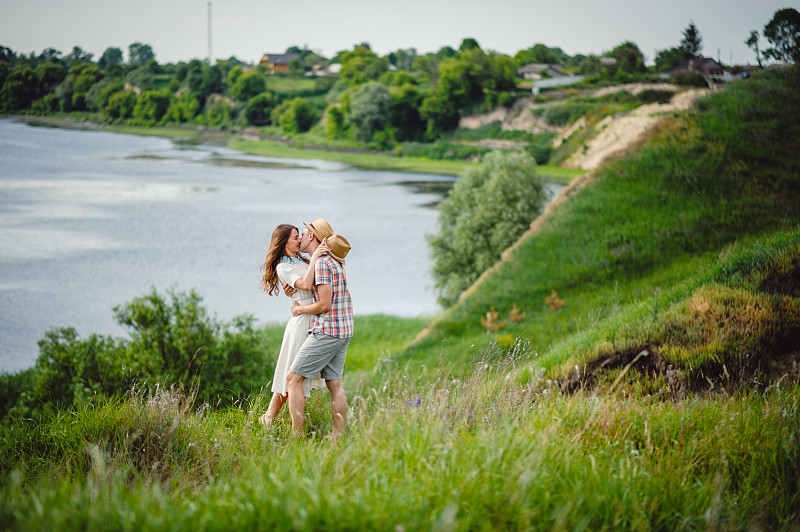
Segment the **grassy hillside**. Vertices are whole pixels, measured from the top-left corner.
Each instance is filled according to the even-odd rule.
[[[561,204],[510,252],[507,259],[485,274],[460,302],[432,323],[426,333],[399,357],[399,363],[414,367],[443,360],[461,371],[492,341],[507,347],[517,338],[527,339],[539,355],[537,363],[559,377],[568,368],[591,362],[587,351],[598,357],[615,349],[609,325],[616,315],[642,319],[627,307],[649,308],[656,321],[664,317],[659,311],[680,298],[672,288],[682,283],[698,287],[715,279],[702,274],[708,270],[721,268],[727,256],[748,248],[766,235],[795,230],[800,222],[800,102],[797,69],[766,73],[745,83],[738,83],[697,103],[697,111],[670,119],[639,148],[592,174],[570,200]],[[489,334],[480,321],[493,307],[507,323],[503,328]],[[627,339],[624,346],[649,346],[653,339],[643,333],[639,340]],[[507,318],[514,305],[527,315],[519,324]],[[689,368],[693,355],[686,353],[670,361]],[[546,304],[554,289],[564,305],[556,309]],[[728,350],[714,354],[716,362],[724,362]],[[595,348],[599,340],[612,343],[605,349]],[[579,333],[582,341],[569,339]],[[794,328],[780,334],[794,334]],[[742,328],[750,323],[743,317]],[[792,314],[791,305],[783,310]]]

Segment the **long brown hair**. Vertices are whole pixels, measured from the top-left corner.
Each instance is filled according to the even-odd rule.
[[[277,274],[277,267],[285,253],[285,249],[293,230],[298,231],[295,226],[288,224],[280,224],[273,231],[265,262],[262,264],[261,269],[264,273],[261,280],[261,289],[271,295],[278,295],[280,290],[279,285],[280,281]]]

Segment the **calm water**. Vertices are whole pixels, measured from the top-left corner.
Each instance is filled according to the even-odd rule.
[[[437,312],[430,274],[430,260],[424,233],[435,230],[436,210],[425,206],[442,198],[439,194],[419,193],[410,181],[452,181],[450,177],[361,171],[326,161],[290,161],[248,156],[216,146],[183,146],[170,140],[97,132],[37,128],[2,118],[0,128],[0,371],[15,371],[32,365],[38,352],[37,342],[51,326],[74,326],[83,337],[95,332],[120,335],[125,332],[113,321],[112,308],[156,287],[160,292],[172,286],[179,290],[197,289],[211,313],[224,320],[245,312],[255,315],[261,323],[281,322],[289,318],[289,298],[267,296],[258,289],[259,271],[272,229],[280,222],[297,224],[324,216],[353,246],[346,265],[356,312],[413,316]],[[253,164],[276,162],[300,167],[233,166],[230,158]]]
[[[92,333],[122,335],[126,332],[114,322],[112,308],[154,288],[197,289],[210,313],[225,321],[238,314],[251,313],[262,323],[281,323],[289,318],[289,298],[265,296],[258,288],[260,268],[272,229],[281,222],[296,225],[324,216],[337,232],[346,236],[353,248],[347,259],[348,279],[356,314],[387,313],[402,316],[433,315],[439,310],[430,274],[431,260],[424,234],[434,231],[438,212],[429,206],[442,198],[441,193],[423,192],[414,182],[452,183],[452,177],[355,170],[339,163],[250,156],[216,146],[183,144],[166,139],[97,132],[32,127],[9,119],[0,119],[0,371],[15,371],[32,366],[38,353],[37,342],[49,327],[73,326],[83,338]]]

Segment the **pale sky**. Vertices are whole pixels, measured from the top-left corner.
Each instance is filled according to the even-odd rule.
[[[474,37],[484,50],[492,50],[512,55],[537,43],[561,48],[569,54],[600,54],[627,40],[635,42],[651,65],[656,51],[677,46],[688,23],[693,20],[703,37],[703,54],[730,64],[755,64],[754,54],[744,43],[752,29],[761,32],[776,10],[797,5],[786,1],[764,0],[547,0],[402,0],[398,1],[362,0],[269,2],[261,0],[212,0],[212,54],[215,59],[235,56],[250,63],[258,60],[263,53],[282,53],[288,46],[305,46],[328,57],[362,42],[369,42],[374,52],[384,55],[400,48],[416,48],[421,55],[447,45],[457,48],[464,37]],[[77,45],[99,57],[108,46],[121,47],[127,60],[127,45],[137,41],[151,45],[160,64],[208,56],[208,0],[0,0],[0,44],[20,53],[40,52],[49,46],[68,54]],[[762,36],[761,49],[768,45]]]

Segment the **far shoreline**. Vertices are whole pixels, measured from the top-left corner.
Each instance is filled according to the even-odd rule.
[[[288,139],[268,136],[253,128],[229,131],[203,126],[173,127],[145,127],[121,125],[106,125],[91,119],[83,120],[70,116],[8,115],[4,117],[18,120],[33,126],[108,132],[179,139],[200,143],[219,144],[244,153],[269,157],[299,159],[318,159],[343,163],[358,169],[410,173],[461,176],[465,170],[475,164],[470,162],[390,155],[385,154],[376,150],[294,145]],[[542,165],[538,170],[545,179],[554,183],[565,185],[586,172],[585,170]]]

